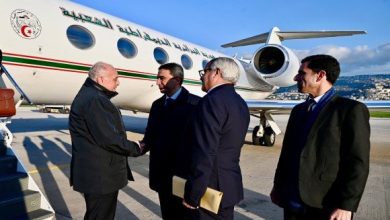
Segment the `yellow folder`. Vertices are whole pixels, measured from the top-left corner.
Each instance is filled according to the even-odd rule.
[[[210,211],[216,214],[218,213],[219,207],[222,199],[223,193],[214,189],[208,187],[205,193],[202,197],[200,203],[200,207]],[[177,176],[173,176],[173,182],[172,187],[173,195],[177,196],[181,198],[184,198],[184,191],[186,180],[182,178]]]

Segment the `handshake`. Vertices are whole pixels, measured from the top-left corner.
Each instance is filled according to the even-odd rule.
[[[147,152],[151,149],[147,147],[145,142],[142,140],[138,140],[140,141],[137,141],[139,148],[139,155],[137,156],[141,156],[147,153]]]

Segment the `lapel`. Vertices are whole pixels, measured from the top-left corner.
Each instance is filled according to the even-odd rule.
[[[304,102],[302,103],[297,105],[295,110],[292,112],[291,113],[290,117],[294,118],[293,119],[293,125],[290,127],[297,127],[301,128],[302,126],[302,122],[305,120],[306,114],[307,113],[305,107],[306,106]]]
[[[328,118],[332,116],[330,113],[336,106],[336,103],[339,97],[338,95],[334,95],[328,103],[321,109],[310,130],[308,134],[307,141],[308,142],[309,142],[314,139],[312,137],[325,122],[327,122]]]
[[[189,93],[188,90],[186,90],[183,86],[182,89],[179,95],[175,101],[175,103],[184,103],[188,100],[187,99]]]
[[[166,95],[163,95],[162,97],[158,99],[157,104],[159,112],[164,108],[165,101],[166,99]]]

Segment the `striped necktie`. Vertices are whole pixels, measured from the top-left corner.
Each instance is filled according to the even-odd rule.
[[[306,103],[307,107],[307,112],[311,112],[314,108],[316,104],[317,104],[315,100],[311,98],[310,97],[307,101],[307,105]]]

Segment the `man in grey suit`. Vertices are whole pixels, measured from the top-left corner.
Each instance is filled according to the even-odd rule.
[[[310,94],[307,101],[294,107],[289,118],[278,166],[276,170],[273,189],[271,193],[271,198],[274,203],[284,208],[284,219],[313,219],[350,220],[357,209],[364,190],[368,175],[369,169],[370,136],[369,113],[365,105],[359,102],[336,95],[333,86],[339,75],[340,71],[339,63],[334,57],[327,55],[314,55],[304,58],[298,73],[295,77],[299,92]]]
[[[221,57],[212,60],[206,65],[205,69],[200,71],[202,83],[202,90],[208,92],[199,103],[194,122],[191,154],[192,164],[191,168],[185,188],[185,192],[183,204],[188,208],[194,209],[192,219],[221,219],[228,220],[234,218],[233,211],[236,204],[243,199],[243,188],[241,172],[239,164],[240,153],[249,124],[249,110],[244,100],[235,92],[234,85],[239,77],[239,70],[238,66],[233,59]],[[206,186],[223,192],[221,204],[217,215],[202,209],[198,209],[201,197],[206,192]]]

